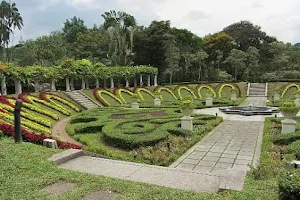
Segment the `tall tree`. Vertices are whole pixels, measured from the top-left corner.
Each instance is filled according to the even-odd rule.
[[[247,54],[241,50],[233,49],[228,57],[225,61],[225,63],[229,63],[232,66],[234,73],[235,80],[239,79],[238,78],[238,71],[243,72],[246,66]]]
[[[260,26],[255,25],[248,21],[240,21],[240,22],[232,24],[225,28],[224,29],[223,31],[229,35],[234,39],[234,43],[237,45],[237,49],[244,51],[245,51],[251,46],[256,47],[257,49],[261,49],[260,48],[263,43],[270,43],[274,41],[276,41],[277,40],[273,37],[268,36],[265,32],[262,31]]]
[[[19,11],[17,7],[16,8],[16,3],[9,3],[5,1],[2,1],[0,5],[0,20],[0,44],[2,48],[3,53],[4,53],[4,49],[7,48],[10,40],[10,36],[12,33],[13,35],[16,28],[20,31],[23,26],[23,20]]]
[[[203,50],[201,50],[197,52],[194,56],[194,60],[197,64],[198,68],[198,81],[200,81],[204,79],[201,76],[201,75],[203,72],[203,68],[207,67],[206,62],[205,64],[205,59],[207,59],[209,55]]]
[[[81,33],[86,33],[88,29],[87,29],[86,25],[85,25],[83,20],[75,16],[69,20],[67,19],[64,25],[63,29],[62,29],[68,43],[73,43],[77,41],[78,34]]]
[[[247,50],[247,73],[251,81],[255,82],[259,81],[260,75],[261,75],[259,65],[260,56],[259,51],[256,47],[249,47]]]
[[[117,12],[113,10],[108,11],[110,12],[105,12],[105,13],[101,15],[104,19],[104,23],[103,25],[104,29],[106,29],[110,27],[114,27],[118,24],[120,24],[122,28],[126,29],[126,28],[131,26],[132,27],[136,26],[136,22],[135,18],[131,15],[126,13],[126,12],[119,11]]]
[[[169,81],[170,85],[172,83],[174,74],[179,71],[180,49],[179,51],[179,47],[178,49],[175,38],[173,35],[165,34],[164,37],[165,37],[164,46],[165,54],[164,52],[165,58],[165,62],[166,68],[165,73],[168,74],[169,74]]]

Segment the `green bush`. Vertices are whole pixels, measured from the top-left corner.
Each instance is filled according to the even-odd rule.
[[[284,153],[293,154],[295,155],[297,159],[300,159],[300,140],[296,140],[298,141],[293,142],[287,146],[287,147],[284,151]]]
[[[300,132],[294,132],[296,133],[281,134],[276,136],[273,140],[274,143],[277,144],[286,145],[291,143],[297,140],[300,140]]]
[[[279,199],[282,200],[299,200],[300,198],[300,171],[298,170],[291,170],[293,171],[289,171],[283,174],[279,181]]]

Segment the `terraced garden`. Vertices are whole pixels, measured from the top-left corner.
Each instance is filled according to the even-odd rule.
[[[296,95],[299,94],[300,88],[300,84],[298,83],[291,83],[282,82],[278,83],[269,83],[268,86],[268,100],[269,100],[267,104],[270,106],[275,106],[277,107],[281,105],[285,102],[290,100],[294,100],[296,99]],[[274,99],[274,95],[277,94],[280,96],[280,99],[275,101]]]

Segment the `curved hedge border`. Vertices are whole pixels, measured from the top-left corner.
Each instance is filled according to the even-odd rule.
[[[222,83],[216,86],[218,87],[215,88],[219,88],[218,93],[218,97],[222,97],[222,92],[224,88],[225,87],[229,87],[233,89],[237,89],[239,93],[238,92],[238,97],[241,97],[242,95],[242,94],[241,90],[237,84],[232,84],[224,83],[224,84]]]
[[[118,96],[117,97],[121,100],[122,100],[122,102],[126,104],[128,103],[123,96],[122,93],[126,93],[131,96],[134,94],[133,92],[128,89],[120,88],[116,88],[118,89],[114,90],[114,94]]]
[[[197,99],[197,97],[193,91],[192,89],[191,89],[187,86],[182,86],[178,85],[180,86],[176,86],[175,90],[177,94],[180,99],[184,99],[183,98],[181,94],[181,90],[185,90],[189,92],[194,99]]]
[[[178,100],[178,97],[174,94],[173,90],[167,87],[162,86],[158,86],[156,87],[155,87],[153,91],[156,92],[156,91],[160,93],[162,92],[160,91],[165,91],[171,95],[172,97],[173,95],[174,100]],[[161,94],[161,99],[164,100],[162,96]]]
[[[94,91],[94,95],[96,98],[102,105],[107,106],[111,106],[109,102],[104,98],[103,98],[101,94],[103,93],[109,96],[115,100],[121,105],[123,105],[123,101],[110,92],[104,89],[95,88]]]
[[[139,95],[139,98],[143,101],[145,101],[145,99],[142,94],[142,92],[144,92],[148,94],[153,97],[153,100],[155,98],[154,94],[149,90],[145,88],[135,88],[134,92]]]
[[[202,99],[201,90],[205,88],[211,91],[213,95],[214,99],[215,98],[217,97],[217,93],[216,92],[212,87],[213,86],[207,85],[198,85],[195,89],[196,93],[200,99],[201,97]]]
[[[295,83],[293,83],[288,85],[284,88],[284,89],[281,95],[281,98],[284,97],[284,96],[288,90],[292,87],[296,87],[298,91],[299,89],[300,91],[300,85]]]

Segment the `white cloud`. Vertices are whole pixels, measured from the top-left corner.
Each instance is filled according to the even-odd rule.
[[[60,9],[67,13],[72,12],[67,6],[75,8],[81,15],[90,17],[84,18],[85,22],[92,24],[94,23],[99,24],[100,15],[104,12],[110,10],[117,10],[124,11],[135,16],[139,25],[148,25],[153,20],[171,20],[171,25],[180,28],[185,28],[202,37],[210,33],[216,32],[233,23],[243,20],[248,20],[257,25],[261,26],[263,31],[270,35],[274,36],[285,42],[300,42],[300,4],[299,0],[242,0],[229,0],[227,1],[219,0],[150,0],[72,0],[33,0],[46,12],[48,7],[52,6],[51,9],[55,9],[54,5],[64,1],[66,8]],[[30,10],[32,16],[34,16],[34,10]],[[66,19],[58,19],[63,22]],[[29,24],[30,28],[35,24]],[[92,12],[95,17],[91,17]],[[30,23],[30,21],[25,23]]]

